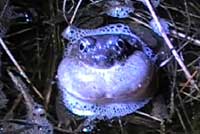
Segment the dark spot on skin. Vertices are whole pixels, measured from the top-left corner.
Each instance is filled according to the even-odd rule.
[[[110,32],[110,29],[108,28],[105,30],[108,32]]]
[[[44,117],[45,115],[45,113],[43,113],[39,115],[41,116],[39,117]]]
[[[82,51],[84,49],[84,45],[81,43],[80,42],[79,49]]]
[[[120,39],[119,41],[118,39],[118,46],[121,48],[123,48],[125,44],[124,45],[124,41]]]
[[[83,33],[83,30],[78,30],[77,33]]]
[[[120,50],[118,46],[115,46],[115,50],[117,51],[121,51]]]
[[[123,32],[126,33],[128,31],[124,29],[123,28]]]
[[[119,27],[117,28],[121,28],[123,26],[119,24],[115,26]]]
[[[48,133],[51,133],[51,130],[48,130]]]
[[[34,108],[34,109],[38,109],[40,107],[36,105]]]
[[[130,29],[128,27],[124,27],[125,31],[126,30]]]
[[[69,32],[72,34],[75,32],[72,30]]]

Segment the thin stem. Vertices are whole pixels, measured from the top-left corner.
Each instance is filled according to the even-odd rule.
[[[72,17],[70,21],[70,24],[72,24],[74,20],[76,15],[81,3],[82,3],[82,0],[79,0],[79,1],[76,7]]]
[[[156,24],[157,25],[160,32],[167,45],[171,51],[178,63],[184,72],[187,79],[191,81],[189,82],[199,91],[200,91],[197,85],[196,85],[194,80],[190,78],[192,78],[192,77],[190,73],[185,65],[178,54],[174,47],[167,36],[161,25],[155,12],[149,0],[145,0],[146,4],[146,5],[148,8]]]
[[[64,0],[63,3],[63,8],[62,6],[63,14],[64,18],[67,23],[68,21],[65,13],[66,1],[68,0]]]
[[[2,47],[5,51],[13,63],[16,67],[20,73],[20,74],[27,82],[28,83],[32,86],[33,89],[38,95],[41,99],[44,99],[40,92],[36,89],[37,88],[33,86],[33,85],[23,70],[17,62],[7,47],[2,38],[0,38],[0,43]]]

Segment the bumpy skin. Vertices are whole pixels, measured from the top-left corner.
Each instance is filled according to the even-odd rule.
[[[126,40],[132,47],[136,47],[142,50],[148,57],[152,62],[154,62],[158,59],[157,58],[154,53],[149,47],[147,43],[146,43],[139,37],[138,37],[128,25],[120,23],[115,23],[117,24],[112,24],[102,27],[100,27],[96,29],[84,29],[78,28],[74,26],[70,26],[66,28],[62,34],[64,38],[68,39],[69,40],[71,44],[73,44],[82,39],[85,38],[93,36],[110,35],[115,35],[120,36]],[[139,43],[136,45],[137,41]]]
[[[106,14],[109,16],[115,17],[118,18],[125,18],[129,17],[129,14],[134,12],[133,2],[128,0],[124,1],[110,0],[109,1],[105,1],[104,8],[106,9],[104,9]]]
[[[58,72],[57,76],[63,99],[64,105],[75,114],[85,116],[92,116],[100,119],[105,117],[110,119],[110,118],[122,116],[132,113],[146,104],[153,95],[152,88],[149,87],[152,81],[154,73],[154,62],[155,60],[152,51],[142,39],[132,32],[128,25],[120,24],[113,24],[95,29],[80,29],[76,27],[69,27],[63,32],[64,37],[68,39],[70,47],[69,47],[65,56],[58,67]]]
[[[93,103],[97,103],[102,104],[117,102],[124,102],[136,100],[142,100],[149,96],[147,90],[152,78],[153,72],[153,67],[148,59],[145,54],[140,51],[135,51],[134,54],[122,62],[116,63],[110,68],[98,69],[85,63],[78,59],[76,59],[70,56],[65,57],[60,64],[58,71],[59,83],[62,89],[77,98],[81,100]]]
[[[135,51],[127,60],[121,63],[117,63],[113,66],[109,68],[105,69],[98,69],[88,65],[78,59],[69,56],[64,58],[60,64],[58,71],[58,75],[60,88],[62,92],[63,97],[63,101],[66,107],[75,114],[85,116],[92,116],[101,119],[105,117],[109,119],[115,117],[123,116],[131,113],[144,106],[148,102],[152,95],[151,89],[149,86],[153,76],[153,66],[144,53],[140,51]]]
[[[65,56],[63,58],[58,68],[57,75],[58,83],[61,93],[64,106],[73,113],[77,115],[101,119],[105,118],[110,119],[114,117],[120,117],[134,112],[149,102],[155,91],[151,86],[155,75],[155,62],[157,62],[157,58],[151,48],[157,48],[157,40],[150,31],[140,26],[134,24],[133,21],[129,21],[124,19],[116,21],[116,17],[119,18],[125,18],[129,16],[129,13],[133,12],[132,4],[128,0],[123,3],[125,1],[117,0],[118,1],[112,0],[106,3],[109,5],[99,6],[99,9],[87,9],[83,10],[75,23],[74,24],[81,27],[72,26],[68,26],[61,35],[69,41]],[[105,20],[99,14],[103,6],[107,15],[115,18],[115,19],[112,19],[105,17]],[[87,13],[89,17],[85,17]],[[98,20],[102,18],[102,21]]]

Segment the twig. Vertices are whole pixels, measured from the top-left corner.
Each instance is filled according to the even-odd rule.
[[[160,32],[167,45],[171,51],[178,63],[184,72],[187,79],[191,81],[190,82],[195,89],[196,87],[196,90],[200,91],[197,85],[196,85],[194,80],[190,78],[192,78],[192,77],[190,73],[185,65],[178,54],[174,47],[167,36],[161,25],[155,12],[149,0],[145,0],[146,4],[146,5],[148,8],[156,24],[157,25]]]
[[[170,34],[171,33],[173,37],[184,39],[186,39],[191,42],[195,45],[200,47],[200,40],[197,39],[191,36],[185,35],[185,34],[181,32],[177,32],[176,30],[170,30]],[[141,24],[148,28],[152,29],[152,28],[149,24],[145,22],[141,19],[139,19],[135,17],[131,16],[131,17],[128,18],[132,20],[133,20],[139,23],[140,24]],[[170,27],[172,27],[175,25],[171,24],[170,23]],[[137,14],[137,13],[135,14],[139,17],[142,17],[138,15]],[[181,30],[183,30],[182,28]]]
[[[152,116],[146,113],[140,111],[136,111],[137,114],[147,117],[156,121],[161,122],[159,123],[163,122],[163,120],[154,116]]]
[[[7,71],[9,76],[10,76],[18,91],[20,91],[23,96],[26,103],[29,109],[31,109],[31,107],[33,107],[34,102],[30,95],[29,95],[27,90],[29,89],[26,87],[26,86],[19,77],[14,76],[12,72],[8,70],[9,71]]]
[[[184,39],[185,39],[189,40],[185,43],[185,45],[183,45],[176,51],[178,52],[182,50],[186,45],[187,44],[186,43],[190,42],[194,43],[192,44],[200,47],[200,40],[193,38],[195,37],[185,35],[184,33],[178,32],[175,30],[170,30],[170,34],[171,33],[173,37]],[[132,20],[133,20],[146,27],[152,29],[152,27],[150,25],[143,21],[139,19],[132,16],[128,18]],[[171,56],[165,60],[161,62],[159,66],[162,67],[166,65],[169,61],[171,61],[174,56],[173,55]],[[188,65],[187,67],[189,67]]]
[[[15,99],[13,104],[9,110],[9,112],[8,110],[6,114],[3,118],[3,120],[9,119],[13,114],[15,109],[16,109],[20,102],[23,96],[21,95],[23,94],[19,94],[16,99]]]
[[[193,77],[194,79],[194,76],[198,73],[197,69],[192,75],[191,79],[187,80],[187,81],[180,90],[180,92],[183,92],[186,87],[187,87],[190,82]]]
[[[168,62],[172,60],[174,57],[173,55],[169,55],[171,56],[165,60],[161,62],[159,66],[161,67],[165,66]],[[188,45],[189,41],[185,42],[184,45],[183,43],[181,47],[177,49],[177,52],[180,52],[184,47]]]
[[[68,0],[64,0],[63,3],[63,7],[62,7],[64,19],[65,19],[67,23],[68,21],[65,13],[66,1]]]
[[[178,102],[180,107],[176,109],[181,110],[181,114],[183,115],[185,120],[184,121],[185,125],[187,122],[187,126],[188,124],[187,128],[189,128],[189,126],[191,126],[190,127],[193,131],[193,126],[191,124],[191,120],[190,122],[191,118],[189,118],[188,111],[187,109],[187,112],[184,103],[185,105],[185,103],[180,94],[179,92],[177,95],[177,96],[179,100],[179,102]]]
[[[74,20],[76,15],[81,3],[82,3],[82,0],[79,0],[79,1],[76,7],[72,17],[70,21],[70,24],[72,24]]]
[[[161,7],[166,8],[172,10],[176,12],[178,12],[182,14],[186,14],[186,12],[181,9],[176,7],[175,9],[175,7],[171,7],[168,5],[161,5]],[[196,17],[194,18],[200,19],[200,16],[196,14],[190,13],[188,14],[192,17]]]
[[[184,129],[185,132],[187,132],[187,130],[184,122],[181,115],[179,110],[177,109],[179,108],[174,109],[176,110],[177,114],[178,117],[183,129]]]
[[[190,100],[195,100],[199,102],[200,102],[199,96],[196,97],[195,95],[195,97],[191,95],[193,93],[189,93],[182,91],[181,93],[185,95],[186,96],[190,97],[190,99],[184,102],[186,102],[187,103],[192,101]]]
[[[7,8],[10,1],[8,0],[7,0],[4,6],[2,11],[1,12],[0,17],[1,19],[4,15],[4,13],[5,13]]]
[[[200,40],[198,40],[192,37],[188,36],[185,35],[185,34],[178,32],[177,32],[174,30],[172,30],[173,35],[175,35],[177,37],[189,40],[190,41],[196,45],[196,46],[200,46]]]
[[[16,32],[11,33],[6,35],[6,39],[7,38],[21,34],[22,34],[29,31],[33,30],[32,26],[31,28],[27,28]]]
[[[66,12],[69,13],[73,10],[75,3],[75,1],[73,0],[71,0],[72,4],[71,8]]]
[[[0,38],[0,43],[2,47],[5,51],[13,63],[16,67],[20,73],[21,76],[25,79],[27,83],[31,85],[33,89],[38,95],[41,99],[44,99],[42,95],[41,94],[31,82],[25,73],[15,59],[9,50],[1,37]]]

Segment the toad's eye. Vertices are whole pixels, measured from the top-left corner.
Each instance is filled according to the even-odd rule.
[[[112,46],[113,50],[114,50],[119,54],[122,52],[124,47],[125,47],[125,43],[124,40],[123,40],[119,38],[119,39],[113,41],[113,45]]]
[[[122,39],[118,39],[117,44],[117,46],[121,49],[124,47],[125,43]]]
[[[81,52],[85,52],[87,47],[91,45],[91,42],[87,39],[82,39],[81,41],[80,39],[79,48]]]

